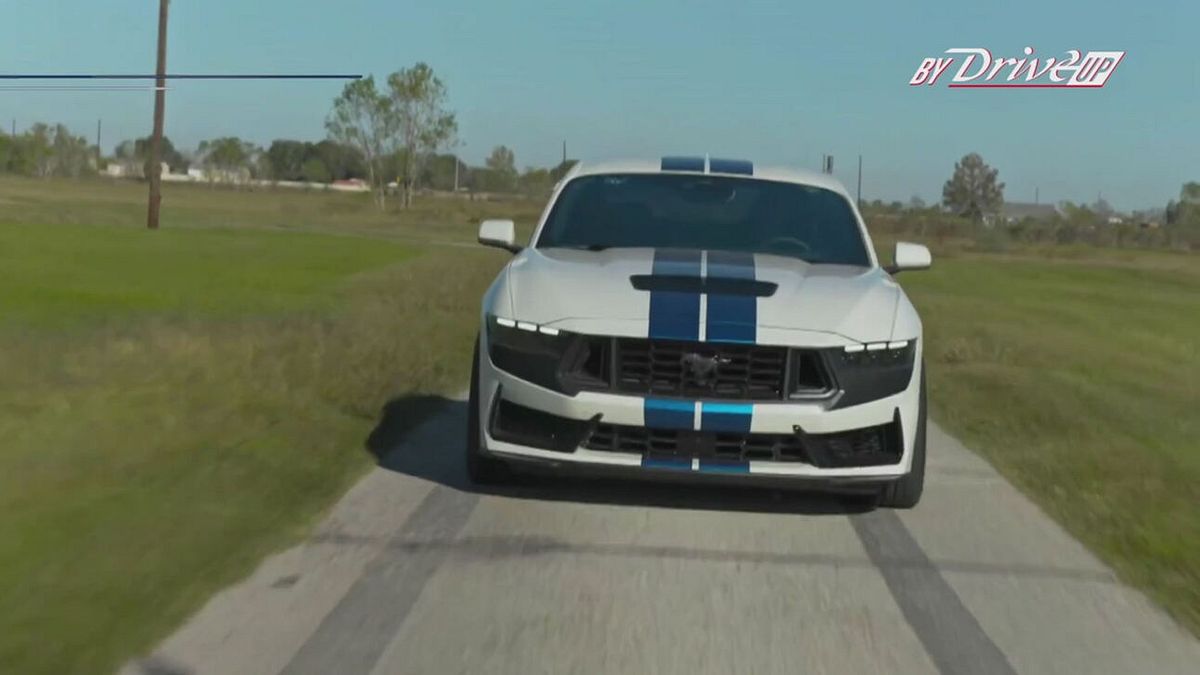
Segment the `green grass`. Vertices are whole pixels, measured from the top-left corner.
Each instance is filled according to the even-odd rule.
[[[511,217],[527,233],[542,204],[424,198],[411,211],[377,211],[365,195],[223,190],[199,186],[166,185],[163,231],[143,231],[145,187],[136,183],[0,179],[0,544],[0,673],[102,672],[153,646],[217,589],[244,576],[263,555],[301,537],[317,516],[374,460],[362,449],[385,404],[394,399],[417,422],[423,394],[457,392],[465,382],[479,296],[504,259],[500,251],[430,244],[470,242],[482,217]],[[1149,592],[1190,628],[1200,631],[1200,454],[1197,447],[1200,368],[1200,267],[1192,255],[1069,247],[1010,248],[1004,255],[972,251],[970,242],[947,239],[938,245],[934,270],[900,277],[924,316],[933,416],[979,451],[1130,581]]]
[[[234,189],[204,185],[167,183],[163,185],[162,228],[168,230],[199,228],[248,228],[299,231],[311,230],[385,238],[427,240],[474,241],[479,221],[485,218],[512,218],[525,228],[537,220],[544,203],[520,199],[475,202],[466,198],[419,198],[412,209],[400,210],[394,197],[382,213],[368,195],[291,189],[262,190]],[[147,189],[142,182],[95,179],[49,181],[0,175],[0,222],[72,225],[123,225],[138,229],[145,226]]]
[[[1066,261],[1045,250],[1018,256],[959,256],[935,261],[934,270],[900,277],[921,312],[925,324],[933,416],[989,460],[1133,584],[1145,589],[1193,631],[1200,631],[1200,377],[1200,266],[1193,255],[1101,251],[1085,257],[1070,252]]]
[[[475,220],[498,205],[478,203],[428,204],[393,221],[357,195],[292,195],[313,218],[296,217],[293,232],[281,232],[272,214],[287,211],[288,198],[274,193],[252,194],[188,187],[167,194],[168,214],[159,232],[141,230],[143,188],[137,185],[0,180],[0,288],[0,523],[0,673],[105,672],[153,646],[216,590],[246,574],[263,555],[301,537],[312,522],[375,460],[363,446],[388,401],[399,401],[399,429],[416,422],[430,393],[457,392],[465,381],[479,295],[506,257],[498,251],[420,245],[425,240],[468,240]],[[415,219],[443,209],[458,214],[455,221],[426,226]]]
[[[17,225],[0,224],[0,325],[40,325],[125,319],[130,316],[157,313],[199,312],[208,315],[240,315],[281,312],[332,298],[337,282],[356,272],[401,260],[408,253],[398,244],[316,234],[225,229],[145,231],[129,227]]]
[[[0,671],[27,673],[102,672],[151,647],[217,589],[242,577],[262,555],[300,537],[313,519],[374,461],[363,446],[387,401],[458,389],[466,378],[477,294],[502,259],[496,255],[437,249],[413,260],[345,280],[337,310],[299,310],[273,316],[151,316],[85,329],[12,332],[0,337],[0,438],[0,650]],[[452,279],[441,273],[451,264],[463,267]]]

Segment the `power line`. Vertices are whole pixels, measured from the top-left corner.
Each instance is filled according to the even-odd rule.
[[[274,79],[285,80],[308,79],[360,79],[364,76],[357,74],[191,74],[28,74],[0,74],[0,80],[43,80],[50,81],[73,80],[184,80],[255,80]]]
[[[166,86],[161,88],[151,85],[0,85],[0,91],[9,92],[20,92],[31,91],[46,92],[69,91],[150,91],[167,90]]]

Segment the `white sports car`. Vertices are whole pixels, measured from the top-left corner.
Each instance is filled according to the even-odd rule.
[[[478,240],[516,253],[484,295],[471,387],[466,461],[471,480],[482,483],[501,481],[514,464],[585,473],[806,486],[877,493],[880,505],[907,508],[919,502],[924,482],[926,413],[920,318],[892,275],[902,270],[928,268],[932,259],[924,245],[897,243],[892,265],[880,266],[854,201],[832,176],[705,157],[666,157],[659,160],[576,165],[555,189],[528,248],[517,245],[512,221],[490,220],[482,223]]]

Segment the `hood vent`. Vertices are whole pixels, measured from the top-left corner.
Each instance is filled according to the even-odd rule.
[[[633,287],[641,291],[662,291],[764,297],[772,297],[779,286],[774,283],[749,279],[710,277],[704,278],[684,276],[660,275],[634,275],[629,278]]]

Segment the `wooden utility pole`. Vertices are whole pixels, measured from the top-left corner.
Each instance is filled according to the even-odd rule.
[[[96,145],[96,167],[97,171],[100,171],[101,167],[100,165],[102,161],[101,138],[102,128],[102,120],[98,120],[97,124]]]
[[[858,168],[857,191],[857,204],[861,206],[862,202],[862,157],[861,153],[858,157]]]
[[[167,32],[169,0],[159,0],[159,12],[154,120],[154,124],[150,152],[149,198],[147,228],[158,230],[161,198],[161,156],[165,106]]]

